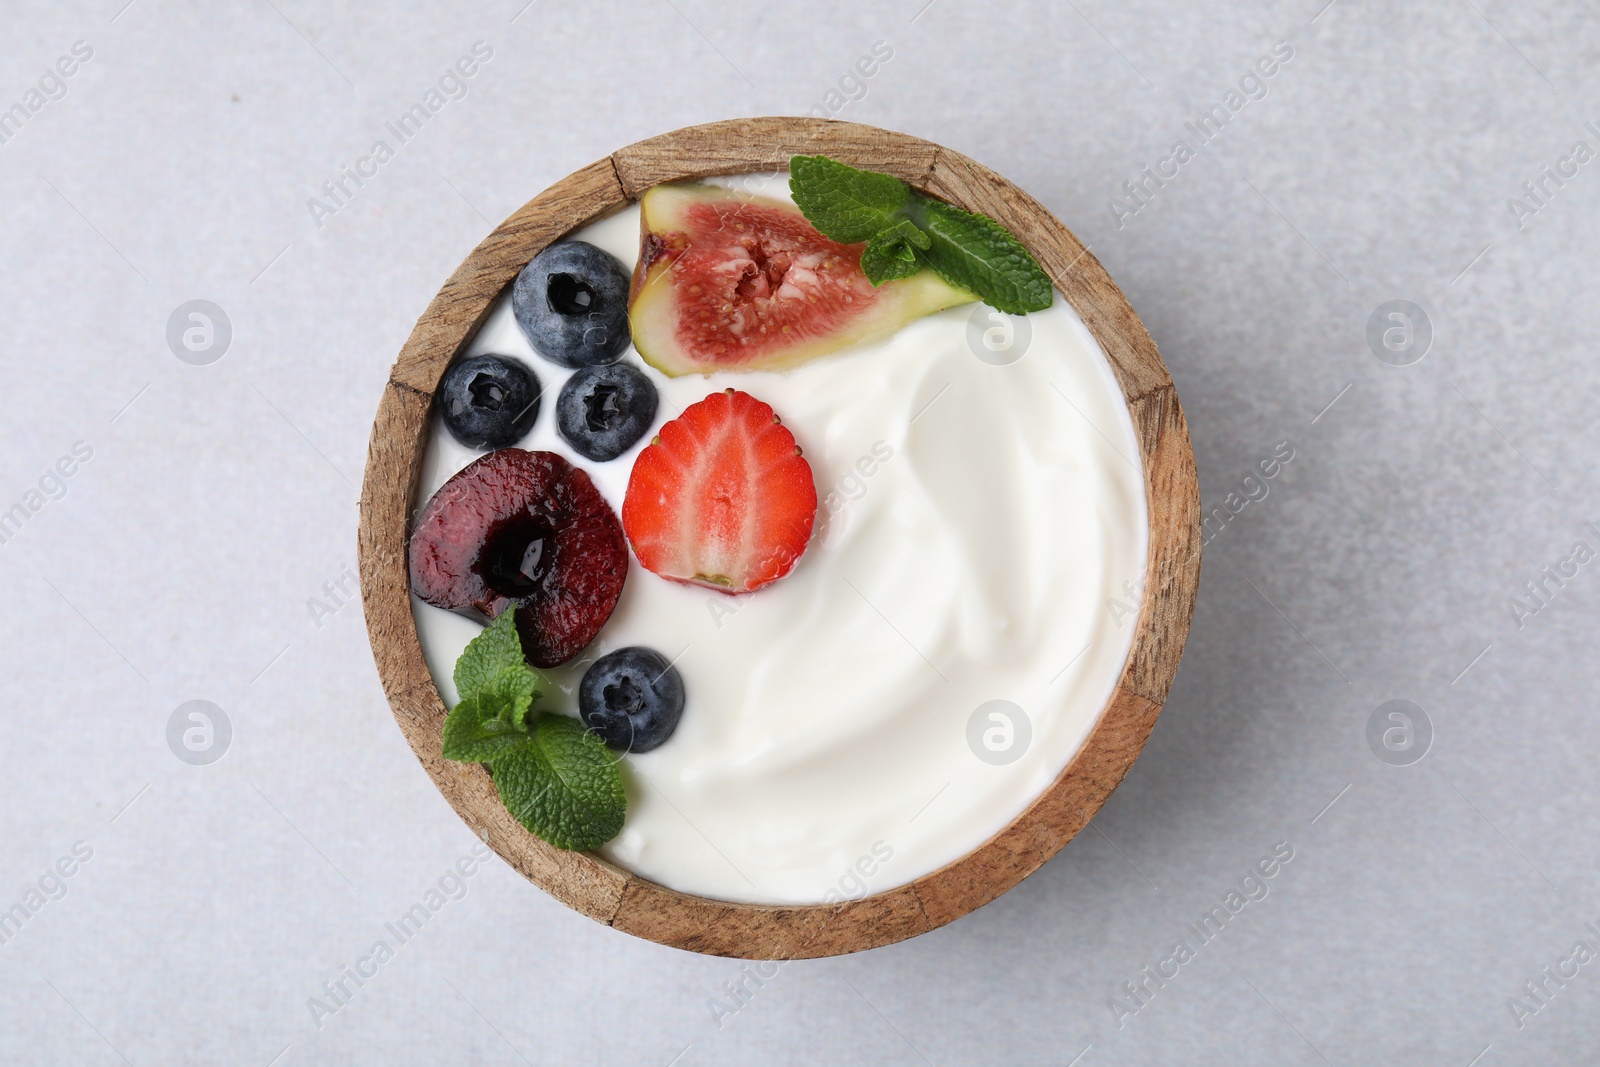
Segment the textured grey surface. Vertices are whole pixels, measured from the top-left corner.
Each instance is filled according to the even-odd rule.
[[[1600,548],[1593,368],[1600,162],[1590,162],[1518,224],[1506,201],[1595,132],[1600,14],[1584,1],[1363,2],[982,4],[969,0],[862,5],[439,3],[379,9],[288,0],[61,4],[7,2],[0,102],[9,105],[80,39],[94,55],[0,150],[0,292],[6,316],[0,507],[11,507],[79,440],[94,454],[0,549],[5,707],[0,729],[0,906],[10,907],[78,842],[93,855],[0,949],[0,1060],[19,1063],[590,1063],[1579,1064],[1600,1058],[1600,962],[1532,1001],[1523,990],[1600,927],[1594,649],[1600,567],[1585,565],[1519,626],[1507,602],[1580,541]],[[1207,545],[1199,609],[1173,696],[1143,756],[1090,830],[1005,898],[933,934],[858,957],[786,965],[718,1028],[707,1005],[742,968],[639,942],[567,912],[495,860],[319,1028],[306,1004],[475,843],[422,774],[387,714],[355,604],[314,620],[307,603],[353,564],[356,487],[384,371],[436,286],[493,223],[560,176],[635,138],[727,115],[805,112],[879,39],[895,54],[839,115],[932,138],[974,156],[1029,189],[1091,244],[1154,332],[1187,406],[1207,507],[1225,507],[1250,467],[1289,440],[1294,460]],[[479,39],[494,57],[347,205],[317,228],[305,203]],[[1364,340],[1369,314],[1395,298],[1425,306],[1436,336],[1424,360],[1403,368],[1380,362]],[[232,347],[208,367],[174,359],[163,334],[174,307],[200,297],[226,309]],[[1369,716],[1391,699],[1415,701],[1433,723],[1432,749],[1408,767],[1381,762],[1365,740]],[[234,726],[225,758],[193,767],[167,750],[168,716],[188,699],[216,701]],[[1294,56],[1206,147],[1185,129],[1283,39]],[[1281,841],[1295,857],[1205,946],[1187,929]],[[1197,156],[1119,228],[1108,199],[1181,138]],[[1183,937],[1195,955],[1134,1014],[1107,1005]]]

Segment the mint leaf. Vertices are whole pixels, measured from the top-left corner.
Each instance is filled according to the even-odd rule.
[[[995,308],[1011,315],[1048,309],[1055,299],[1052,282],[1031,254],[1010,232],[993,220],[916,193],[891,175],[859,170],[823,156],[792,156],[790,186],[795,202],[812,225],[829,238],[845,243],[868,242],[861,261],[863,272],[874,286],[915,274],[919,267],[930,267],[952,285],[970,291]]]
[[[542,713],[524,742],[503,752],[492,762],[492,773],[501,798],[512,815],[529,830],[555,847],[579,851],[593,850],[616,836],[624,822],[626,798],[616,758],[580,721],[560,714]]]
[[[489,762],[507,748],[528,738],[526,718],[536,695],[538,676],[531,668],[521,664],[505,668],[487,683],[469,692],[450,713],[444,725],[442,753],[446,758],[468,762]]]
[[[844,243],[864,242],[901,218],[912,193],[907,185],[891,175],[858,170],[824,156],[795,155],[790,160],[790,189],[797,206],[816,229],[832,240]]]
[[[527,717],[543,678],[525,662],[511,610],[506,610],[469,643],[455,665],[454,680],[462,699],[447,717],[442,733],[442,753],[446,758],[469,762],[487,762],[528,737]]]
[[[528,734],[495,714],[477,695],[465,697],[451,712],[444,724],[442,754],[445,758],[465,762],[490,762],[510,748],[527,741]]]
[[[455,665],[453,677],[458,694],[464,697],[482,688],[504,669],[515,666],[527,667],[514,620],[514,609],[509,607],[468,644]]]
[[[539,675],[524,663],[503,669],[485,684],[471,692],[478,699],[486,712],[520,730],[527,730],[526,717],[538,692]]]
[[[931,238],[931,246],[922,252],[922,259],[948,282],[977,294],[985,302],[1006,314],[1023,314],[1048,308],[1055,298],[1050,278],[1017,239],[993,220],[932,199],[918,197],[911,210],[911,216]]]
[[[930,248],[931,238],[907,219],[901,219],[892,225],[878,232],[869,240],[861,258],[861,268],[872,285],[878,286],[889,280],[909,277],[922,269],[923,265],[918,259],[917,250]]]

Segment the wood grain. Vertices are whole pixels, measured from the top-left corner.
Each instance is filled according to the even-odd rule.
[[[574,909],[628,933],[690,951],[754,959],[790,959],[841,954],[896,942],[950,922],[997,897],[1047,861],[1081,830],[1123,778],[1149,736],[1177,669],[1193,613],[1199,573],[1200,518],[1198,486],[1187,428],[1173,384],[1148,333],[1120,290],[1088,249],[1032,197],[967,157],[927,141],[863,125],[805,118],[754,118],[689,127],[630,145],[572,174],[524,205],[473,250],[424,311],[394,365],[374,422],[362,495],[359,546],[364,609],[377,667],[397,722],[424,769],[462,819],[521,874]],[[441,758],[441,730],[446,711],[423,658],[412,612],[405,554],[434,393],[450,360],[472,340],[496,299],[529,259],[561,236],[619,208],[657,182],[783,169],[794,154],[827,154],[852,165],[893,173],[920,190],[1000,220],[1028,246],[1107,353],[1137,432],[1149,504],[1150,552],[1134,642],[1117,687],[1082,746],[1050,787],[1009,825],[965,857],[903,887],[834,905],[774,906],[729,903],[683,894],[630,874],[594,855],[555,850],[525,831],[502,806],[485,769]]]

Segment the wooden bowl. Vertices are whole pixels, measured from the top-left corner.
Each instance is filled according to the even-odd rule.
[[[1174,677],[1191,621],[1199,574],[1200,518],[1197,480],[1186,424],[1171,380],[1148,333],[1118,287],[1076,237],[1027,193],[961,154],[914,137],[852,123],[804,118],[758,118],[690,127],[635,143],[564,178],[517,210],[473,250],[424,311],[393,367],[373,427],[361,501],[359,551],[364,608],[376,664],[396,720],[420,762],[463,820],[508,863],[557,899],[601,923],[663,944],[710,954],[753,959],[807,958],[840,954],[897,942],[943,925],[993,900],[1047,861],[1083,828],[1123,777],[1147,739]],[[1080,748],[1049,788],[1017,818],[970,854],[906,885],[849,902],[801,906],[732,903],[683,894],[638,877],[595,855],[554,849],[529,833],[507,813],[485,768],[441,758],[441,728],[447,713],[420,649],[408,587],[407,544],[434,393],[451,359],[471,341],[498,296],[535,254],[565,234],[628,203],[654,184],[715,175],[782,170],[794,154],[817,154],[896,175],[921,191],[999,220],[1024,242],[1087,325],[1110,360],[1139,438],[1149,510],[1149,564],[1135,637],[1117,687]]]

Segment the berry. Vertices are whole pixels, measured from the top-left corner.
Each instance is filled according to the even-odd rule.
[[[564,241],[547,248],[526,265],[512,285],[513,314],[527,339],[547,360],[571,368],[613,363],[631,343],[628,325],[629,273],[619,260],[595,246],[581,241]]]
[[[744,392],[728,389],[689,406],[678,418],[667,423],[635,460],[623,504],[623,525],[637,558],[646,569],[672,580],[701,584],[730,593],[755,590],[790,573],[810,540],[818,501],[811,470],[793,436],[781,423],[771,407]]]
[[[568,661],[589,644],[610,616],[620,596],[628,566],[626,544],[615,514],[585,473],[554,453],[502,448],[477,459],[446,482],[421,510],[409,543],[411,589],[427,603],[488,622],[512,608],[526,659],[536,667],[552,667]]]
[[[559,394],[556,411],[557,427],[560,434],[578,453],[593,461],[609,461],[627,451],[646,431],[653,422],[657,411],[657,392],[645,374],[630,364],[616,364],[580,369],[569,378]]]
[[[480,355],[457,360],[446,372],[439,387],[438,400],[446,428],[457,441],[472,449],[495,449],[512,445],[528,433],[538,416],[542,392],[540,382],[531,369],[517,359],[496,355]]]
[[[648,752],[668,740],[680,720],[686,698],[681,675],[665,657],[651,649],[637,646],[618,649],[598,659],[586,672],[579,686],[579,712],[583,723],[613,749],[634,753]]]

